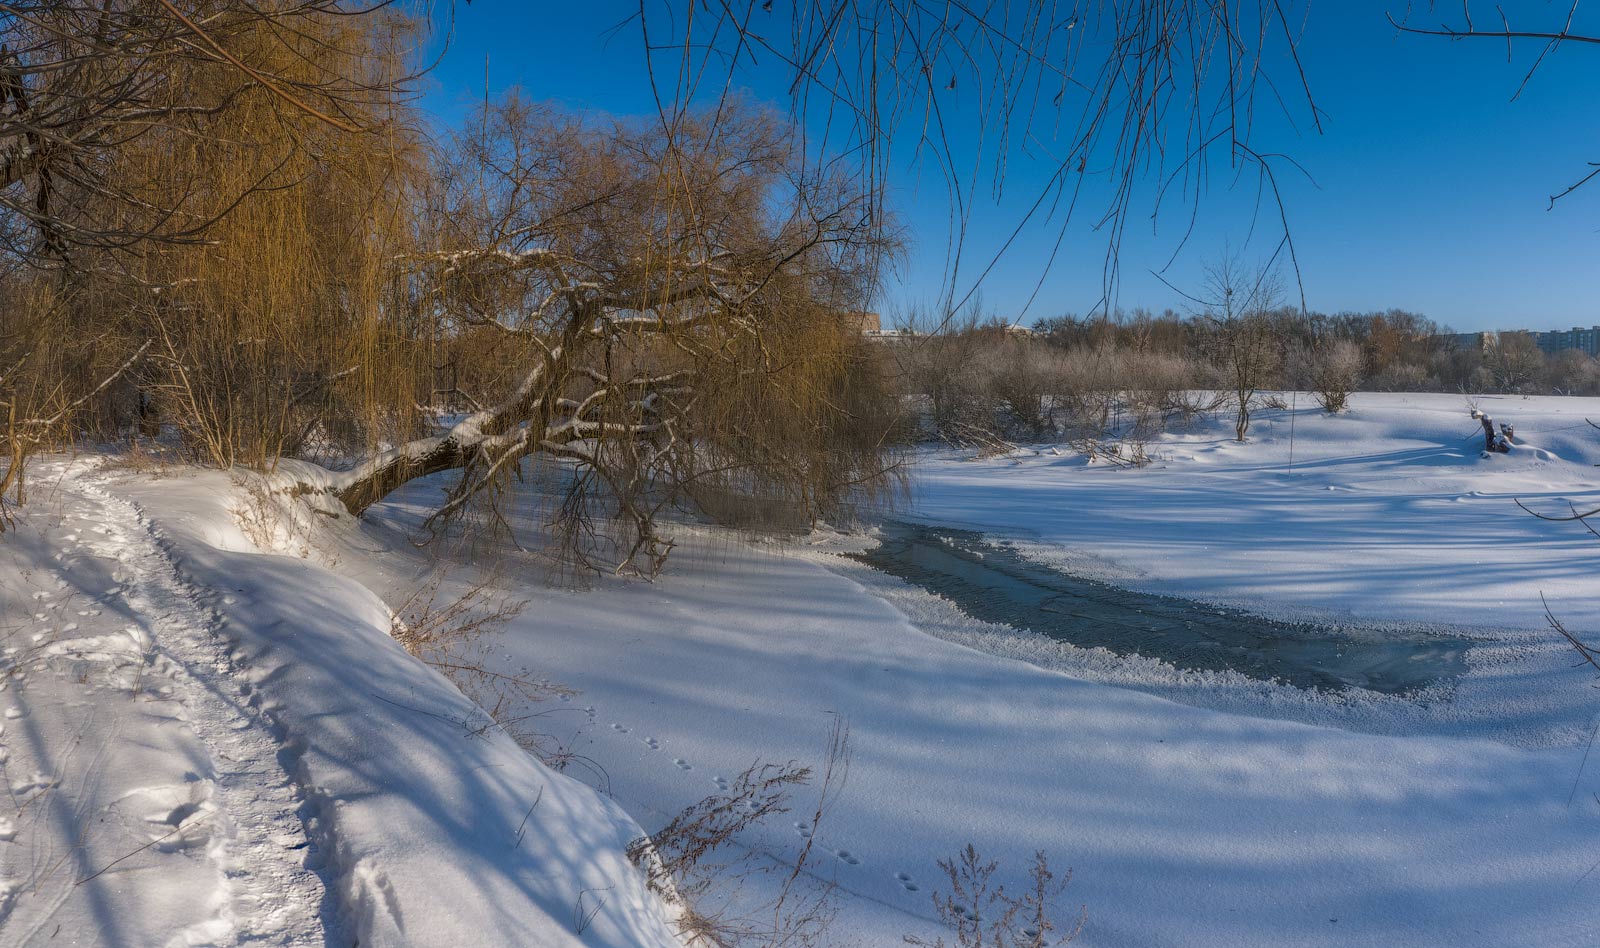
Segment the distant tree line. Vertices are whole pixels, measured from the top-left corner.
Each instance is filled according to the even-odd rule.
[[[1458,342],[1454,331],[1420,314],[1404,310],[1325,313],[1281,307],[1269,314],[1280,353],[1277,387],[1308,389],[1303,354],[1346,342],[1359,350],[1359,389],[1369,391],[1462,392],[1529,394],[1600,395],[1600,361],[1580,350],[1573,349],[1547,354],[1540,349],[1531,333],[1520,331],[1491,334],[1482,345]],[[1174,354],[1197,353],[1205,349],[1205,320],[1168,310],[1159,314],[1137,309],[1082,317],[1070,314],[1038,320],[1031,329],[1040,339],[1053,345],[1106,344],[1154,349]]]
[[[1542,353],[1528,332],[1502,333],[1468,345],[1427,317],[1408,311],[1318,313],[1283,305],[1277,279],[1226,262],[1209,268],[1192,312],[1128,310],[1044,318],[1024,329],[984,309],[980,298],[953,319],[911,310],[900,321],[920,334],[883,346],[899,392],[921,404],[906,420],[921,429],[908,434],[957,441],[1071,439],[1092,446],[1109,440],[1143,439],[1198,412],[1230,412],[1238,439],[1246,439],[1254,410],[1282,399],[1285,392],[1304,392],[1327,412],[1343,411],[1354,391],[1600,395],[1600,362],[1580,350]]]

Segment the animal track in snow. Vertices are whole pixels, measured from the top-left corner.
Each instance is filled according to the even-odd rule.
[[[712,779],[715,784],[721,791],[726,792],[730,790],[730,783],[726,777],[718,776]]]
[[[682,758],[675,758],[674,762],[676,766],[685,771],[691,770],[693,766]]]
[[[894,877],[904,889],[909,892],[918,892],[920,887],[907,872],[897,872]]]
[[[643,739],[644,744],[653,750],[659,750],[661,745],[659,741],[654,737]]]
[[[132,792],[129,797],[137,797],[148,808],[143,820],[151,826],[152,842],[162,852],[174,852],[206,844],[211,838],[211,816],[216,808],[212,802],[213,784],[208,780],[197,780],[182,785],[148,788]]]
[[[803,838],[810,839],[813,833],[813,828],[809,823],[802,821],[793,823],[798,835]]]
[[[623,734],[629,733],[631,729],[619,723],[612,723],[611,728],[617,732]]]
[[[861,864],[861,859],[847,850],[841,849],[833,852],[839,860],[849,865],[856,866]]]

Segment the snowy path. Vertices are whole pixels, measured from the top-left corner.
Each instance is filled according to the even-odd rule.
[[[48,542],[50,571],[17,571],[30,585],[31,615],[15,616],[15,590],[4,590],[8,693],[1,700],[14,733],[3,735],[12,805],[0,865],[9,899],[0,912],[0,943],[323,945],[323,882],[306,865],[316,857],[300,819],[301,795],[281,762],[287,757],[270,720],[252,706],[249,686],[236,677],[215,628],[220,618],[183,584],[141,511],[86,475],[64,476],[51,502],[60,513],[41,533],[7,539],[25,548]]]

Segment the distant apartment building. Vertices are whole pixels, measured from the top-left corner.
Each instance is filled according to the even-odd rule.
[[[1577,327],[1567,330],[1543,331],[1506,331],[1507,335],[1517,332],[1528,336],[1541,351],[1548,355],[1570,350],[1580,351],[1591,357],[1600,357],[1600,325],[1588,328]],[[1444,337],[1454,348],[1486,351],[1497,344],[1502,333],[1498,332],[1449,333]]]
[[[843,314],[846,324],[856,331],[865,335],[871,335],[881,332],[881,320],[879,314],[874,312],[852,312]]]
[[[1567,350],[1579,350],[1592,357],[1600,356],[1600,325],[1587,328],[1575,327],[1569,330],[1562,330],[1532,333],[1537,347],[1548,355]]]
[[[1498,342],[1498,334],[1494,332],[1445,333],[1445,338],[1452,348],[1463,350],[1475,350],[1484,353]]]

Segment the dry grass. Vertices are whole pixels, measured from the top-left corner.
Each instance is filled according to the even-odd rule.
[[[993,880],[999,863],[983,859],[970,843],[956,857],[939,861],[950,891],[934,892],[933,901],[939,920],[952,931],[953,941],[948,942],[942,937],[932,941],[907,936],[906,943],[921,948],[1054,948],[1072,941],[1082,931],[1087,912],[1080,908],[1070,923],[1058,902],[1071,880],[1070,870],[1059,878],[1051,871],[1045,853],[1036,851],[1028,885],[1021,895],[1013,896]]]
[[[504,671],[478,647],[478,640],[518,616],[528,604],[501,591],[493,576],[476,581],[460,593],[443,594],[449,576],[441,572],[405,599],[394,611],[390,634],[412,654],[440,672],[485,713],[483,722],[468,729],[472,734],[503,731],[522,748],[559,772],[575,767],[587,771],[603,789],[608,775],[596,762],[574,751],[570,743],[541,725],[564,708],[546,706],[550,700],[571,698],[577,691],[527,672]]]
[[[847,775],[849,759],[848,728],[837,720],[830,733],[823,764],[818,772],[791,762],[784,765],[756,764],[741,774],[726,793],[709,797],[684,810],[658,832],[635,841],[628,850],[629,858],[645,872],[648,887],[680,909],[679,928],[688,945],[715,948],[813,948],[821,943],[835,915],[835,885],[812,879],[811,862],[815,837]],[[792,810],[792,797],[797,788],[810,784],[816,777],[817,795],[810,812],[811,833],[792,863],[759,861],[748,850],[733,860],[722,862],[719,854],[739,846],[739,838],[746,829]],[[734,915],[728,909],[706,910],[711,902],[726,904],[754,874],[781,873],[777,895],[761,906]]]

